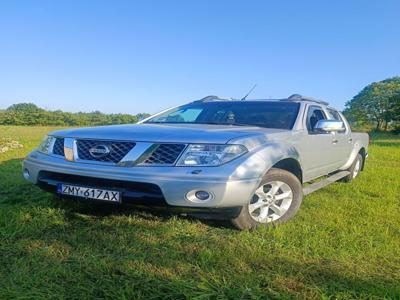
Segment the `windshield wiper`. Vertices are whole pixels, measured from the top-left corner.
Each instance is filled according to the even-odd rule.
[[[152,124],[193,124],[195,123],[187,122],[173,122],[157,121],[147,121],[143,123]]]
[[[241,123],[230,123],[212,122],[173,122],[153,121],[144,122],[146,123],[152,124],[150,123],[157,124],[198,124],[211,125],[215,125],[228,126],[226,125],[235,126],[244,126],[259,127],[263,127],[265,126],[255,124]]]
[[[258,127],[262,127],[260,126],[255,124],[239,123],[227,123],[227,125],[240,126],[245,126]]]
[[[258,127],[262,127],[262,126],[254,124],[242,123],[228,123],[212,122],[202,122],[200,123],[192,123],[194,124],[198,124],[215,125],[223,125],[227,126],[225,125],[238,126],[247,126]]]

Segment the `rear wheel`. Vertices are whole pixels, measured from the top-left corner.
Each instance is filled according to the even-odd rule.
[[[356,158],[351,166],[348,170],[350,173],[349,175],[343,178],[344,183],[345,182],[349,182],[358,176],[360,176],[359,175],[361,171],[363,162],[363,158],[361,154],[357,154]]]
[[[231,221],[235,227],[241,230],[248,229],[254,229],[259,226],[267,226],[273,224],[278,224],[286,221],[292,218],[296,213],[301,205],[302,197],[302,185],[296,176],[287,171],[273,168],[264,176],[259,186],[256,190],[247,204],[243,206],[239,215]]]

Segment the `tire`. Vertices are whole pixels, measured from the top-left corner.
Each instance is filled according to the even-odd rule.
[[[359,152],[356,157],[356,158],[351,166],[347,171],[351,172],[350,173],[350,174],[342,179],[343,182],[350,182],[358,176],[359,176],[362,168],[363,162],[363,158],[361,154]]]
[[[303,198],[302,185],[297,177],[293,174],[287,171],[280,169],[272,168],[264,176],[259,186],[251,198],[242,208],[238,216],[231,220],[234,226],[240,230],[255,229],[260,226],[269,226],[285,222],[293,218],[296,213],[299,209]]]

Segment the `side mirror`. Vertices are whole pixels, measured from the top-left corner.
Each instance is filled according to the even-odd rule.
[[[332,132],[336,132],[340,131],[345,130],[345,127],[343,122],[338,120],[319,120],[315,126],[313,131],[325,133]]]

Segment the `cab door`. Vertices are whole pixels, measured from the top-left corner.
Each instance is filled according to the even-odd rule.
[[[340,157],[336,154],[337,149],[336,144],[335,135],[331,133],[324,133],[315,130],[315,126],[319,120],[328,119],[326,112],[318,105],[307,105],[303,127],[305,128],[303,138],[300,144],[300,148],[302,159],[304,178],[306,180],[310,180],[321,176],[326,175],[340,167]]]
[[[334,141],[334,145],[336,150],[334,154],[336,158],[340,163],[340,167],[347,162],[351,152],[353,143],[352,141],[351,132],[346,124],[338,112],[334,109],[328,108],[327,112],[329,119],[342,121],[345,126],[343,130],[334,133],[335,140]]]

